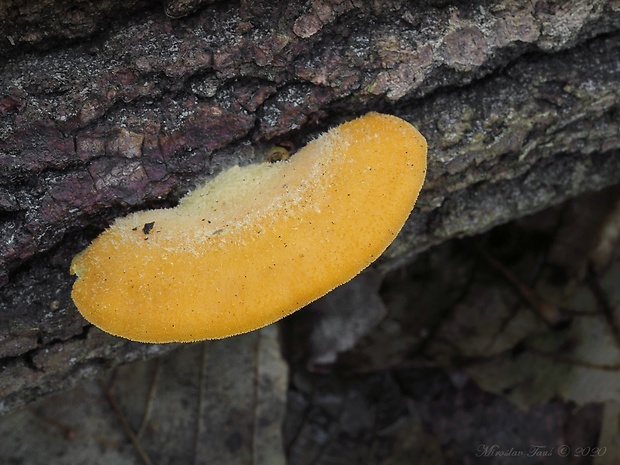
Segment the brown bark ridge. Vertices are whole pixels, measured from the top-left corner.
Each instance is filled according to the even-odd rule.
[[[187,188],[225,167],[260,159],[265,147],[286,141],[298,146],[331,125],[370,110],[389,112],[413,122],[428,137],[430,154],[428,179],[415,213],[377,266],[384,271],[406,262],[419,251],[453,237],[481,232],[492,226],[538,210],[584,191],[601,188],[620,181],[620,121],[619,112],[620,2],[616,0],[586,0],[519,2],[496,0],[470,2],[341,0],[228,2],[180,0],[156,4],[137,0],[90,2],[71,0],[19,2],[0,1],[0,284],[0,410],[4,411],[121,362],[167,351],[170,347],[135,344],[110,337],[87,325],[71,303],[69,260],[115,217],[137,209],[173,204]]]

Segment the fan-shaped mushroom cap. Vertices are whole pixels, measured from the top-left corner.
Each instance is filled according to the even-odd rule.
[[[287,161],[230,168],[184,197],[176,208],[138,212],[118,220],[72,261],[71,272],[78,276],[71,296],[86,320],[111,334],[142,342],[191,341],[225,337],[257,329],[284,317],[352,278],[377,258],[394,239],[412,210],[423,182],[426,169],[426,142],[417,130],[405,121],[392,116],[372,113],[333,129],[310,143]]]

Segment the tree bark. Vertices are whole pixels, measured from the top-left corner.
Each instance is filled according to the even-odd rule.
[[[620,122],[619,111],[620,3],[616,0],[541,0],[520,5],[508,0],[470,2],[428,1],[419,2],[342,0],[282,3],[271,0],[248,2],[169,1],[163,5],[138,0],[93,2],[75,0],[28,2],[0,1],[0,150],[0,400],[1,412],[122,362],[169,351],[172,347],[125,342],[90,327],[79,315],[70,298],[69,262],[114,218],[138,209],[173,205],[193,184],[231,165],[261,160],[269,146],[286,142],[298,147],[335,123],[372,110],[393,113],[414,123],[429,140],[429,173],[417,207],[399,237],[376,265],[383,272],[408,262],[418,252],[453,237],[479,233],[495,225],[532,213],[585,191],[599,189],[620,181]]]

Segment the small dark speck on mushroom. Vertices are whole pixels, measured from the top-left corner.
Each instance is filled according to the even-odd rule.
[[[142,232],[146,235],[148,235],[153,228],[154,226],[154,222],[149,222],[151,223],[145,223],[142,229]]]

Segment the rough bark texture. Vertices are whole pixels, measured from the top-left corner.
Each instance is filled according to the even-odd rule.
[[[429,140],[429,175],[415,213],[378,265],[383,270],[394,268],[424,249],[452,237],[473,234],[585,192],[620,181],[620,118],[619,113],[620,1],[588,0],[517,2],[506,0],[468,2],[428,1],[291,1],[226,2],[174,1],[156,5],[142,1],[85,2],[78,0],[23,2],[0,1],[0,185],[0,412],[118,363],[171,349],[120,341],[89,327],[77,312],[70,299],[71,278],[67,272],[71,258],[115,217],[136,209],[173,204],[191,185],[224,167],[260,159],[266,147],[286,140],[298,146],[332,124],[373,109],[393,113],[415,123]]]

